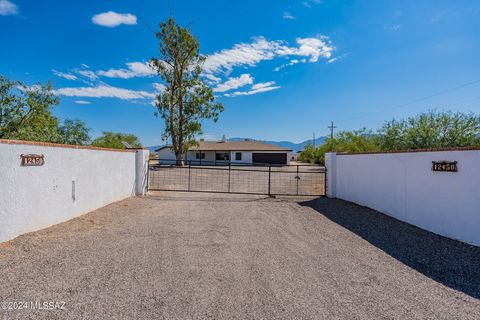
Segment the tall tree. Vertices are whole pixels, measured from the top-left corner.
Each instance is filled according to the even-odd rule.
[[[126,143],[134,148],[141,148],[142,146],[137,136],[130,134],[123,133],[107,132],[103,132],[103,134],[95,139],[92,143],[92,146],[108,148],[121,149],[125,149],[126,147],[124,143]]]
[[[63,124],[58,127],[59,139],[59,143],[67,144],[80,145],[88,145],[91,140],[89,133],[90,129],[86,127],[86,124],[82,121],[78,119],[65,119]]]
[[[39,141],[48,141],[55,142],[58,138],[57,125],[58,127],[58,119],[51,114],[51,107],[59,103],[59,99],[54,94],[50,84],[44,85],[37,85],[29,87],[19,81],[12,81],[0,75],[0,139],[15,139]]]
[[[224,109],[223,105],[215,101],[212,90],[200,77],[202,73],[202,67],[206,57],[199,53],[199,42],[187,29],[178,25],[171,17],[166,22],[160,23],[160,31],[156,32],[156,36],[159,41],[159,56],[150,60],[150,64],[157,72],[166,85],[165,90],[158,94],[156,103],[157,109],[156,115],[161,117],[165,123],[163,138],[171,140],[173,150],[176,156],[178,166],[182,164],[183,155],[195,142],[194,138],[196,134],[202,133],[201,122],[205,119],[211,119],[216,122],[220,114]]]

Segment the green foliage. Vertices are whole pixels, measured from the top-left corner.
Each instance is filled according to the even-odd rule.
[[[58,118],[52,115],[52,106],[59,105],[59,98],[54,95],[53,90],[50,84],[44,85],[39,84],[29,87],[19,81],[12,81],[0,75],[0,139],[10,139],[84,145],[90,142],[89,130],[81,120],[66,120],[60,125]]]
[[[58,119],[51,114],[51,106],[59,104],[59,100],[53,93],[51,84],[28,87],[19,81],[12,81],[0,75],[0,139],[12,139],[54,142],[58,140],[58,134],[57,129],[58,123]]]
[[[415,149],[423,149],[457,147],[480,145],[480,117],[473,114],[429,111],[400,121],[393,120],[385,123],[376,133],[365,129],[339,132],[333,139],[327,139],[325,143],[317,148],[308,145],[299,156],[300,161],[324,164],[324,156],[326,152],[368,152]]]
[[[159,41],[159,57],[150,59],[150,63],[155,69],[166,85],[166,89],[157,96],[157,111],[156,115],[161,117],[165,123],[165,130],[163,138],[172,140],[172,146],[178,161],[182,156],[194,142],[194,138],[196,134],[202,133],[201,122],[205,119],[211,119],[216,122],[220,114],[224,109],[222,105],[216,102],[212,90],[200,78],[205,57],[199,54],[199,42],[187,29],[178,25],[171,17],[165,22],[160,24],[160,31],[156,32],[156,36]]]
[[[141,148],[142,146],[137,136],[130,134],[123,133],[107,132],[103,132],[103,134],[95,139],[92,143],[92,146],[99,147],[107,148],[122,149],[126,148],[123,142],[128,143],[131,147],[136,148]]]
[[[314,148],[310,145],[305,148],[305,150],[300,153],[299,158],[300,161],[324,164],[326,152],[363,152],[380,151],[378,136],[365,128],[355,131],[343,131],[336,134],[333,139],[329,138],[322,145],[317,148]]]
[[[379,131],[381,138],[381,150],[388,150],[414,149],[425,148],[435,148],[458,147],[478,145],[480,142],[479,138],[480,132],[480,117],[470,113],[468,114],[458,112],[454,113],[450,112],[440,112],[431,111],[399,121],[393,120],[384,124]]]
[[[67,144],[80,145],[88,145],[91,140],[89,133],[90,129],[86,127],[86,125],[83,121],[76,119],[70,120],[72,119],[67,119],[58,128],[59,139],[59,143]]]

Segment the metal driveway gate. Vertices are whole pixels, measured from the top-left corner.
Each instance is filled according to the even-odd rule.
[[[148,189],[152,191],[181,191],[227,193],[270,195],[286,195],[325,196],[326,170],[322,167],[307,165],[286,165],[282,166],[266,164],[244,165],[229,163],[211,163],[203,161],[201,165],[193,161],[182,166],[159,164],[149,164]]]

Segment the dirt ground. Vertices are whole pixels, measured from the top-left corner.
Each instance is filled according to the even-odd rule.
[[[443,238],[390,218],[372,210],[339,200],[303,198],[285,198],[269,199],[257,196],[219,195],[187,193],[159,193],[145,197],[129,198],[67,222],[36,232],[24,235],[0,245],[0,302],[17,301],[44,301],[65,302],[65,310],[0,310],[0,319],[410,319],[480,319],[480,248]]]

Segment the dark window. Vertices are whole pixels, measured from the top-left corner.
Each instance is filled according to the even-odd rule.
[[[205,153],[201,152],[203,153],[197,152],[195,156],[196,158],[197,159],[201,159],[199,158],[204,159],[205,159]]]
[[[242,153],[240,152],[236,152],[235,157],[235,158],[237,161],[242,160]]]
[[[229,161],[230,159],[230,153],[216,153],[216,161]]]

